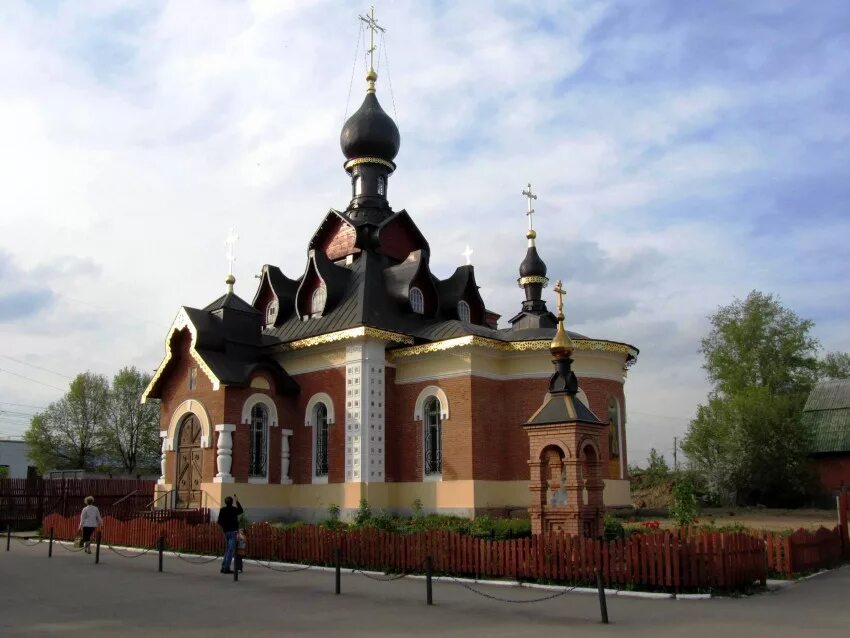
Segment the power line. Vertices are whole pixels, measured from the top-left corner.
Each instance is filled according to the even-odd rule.
[[[46,368],[20,360],[7,355],[0,355],[5,358],[20,364],[24,365],[47,372],[53,374],[69,379],[72,379],[69,375]]]
[[[65,389],[46,383],[27,377],[11,371],[0,368],[0,372],[4,372],[31,382],[39,384],[48,387],[61,391],[65,392]]]
[[[13,403],[13,402],[0,401],[0,404],[5,405],[10,405],[20,407],[25,407],[32,408],[40,410],[46,409],[48,406],[38,406],[26,404]]]

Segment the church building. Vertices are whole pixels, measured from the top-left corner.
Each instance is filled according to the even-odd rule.
[[[234,276],[226,278],[226,293],[202,309],[182,307],[166,335],[164,357],[142,399],[161,401],[162,475],[157,485],[158,506],[173,508],[219,508],[227,495],[237,494],[251,519],[280,517],[321,520],[333,503],[349,514],[366,498],[373,511],[408,512],[417,500],[426,512],[504,515],[530,507],[529,440],[523,427],[545,399],[553,369],[550,348],[558,323],[542,295],[549,281],[529,215],[526,254],[518,256],[518,311],[502,327],[481,296],[472,265],[460,265],[449,278],[440,279],[430,271],[431,246],[407,211],[391,208],[388,191],[400,145],[399,129],[377,100],[375,69],[368,69],[365,101],[343,126],[340,139],[352,195],[347,207],[316,217],[317,227],[307,246],[303,274],[285,273],[275,265],[264,265],[258,287],[250,302],[234,293]],[[600,449],[604,506],[630,505],[624,389],[627,368],[636,360],[638,349],[628,344],[570,332],[579,399],[605,426]],[[533,194],[529,184],[526,194],[530,213]]]

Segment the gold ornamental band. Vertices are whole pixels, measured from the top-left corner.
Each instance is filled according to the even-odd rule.
[[[534,276],[526,276],[522,277],[517,280],[519,288],[529,284],[541,284],[545,287],[548,283],[548,278],[544,276],[532,275]]]
[[[347,161],[344,165],[344,169],[348,170],[362,164],[369,163],[383,165],[393,171],[397,168],[394,163],[377,157],[363,157],[361,158],[357,158]]]

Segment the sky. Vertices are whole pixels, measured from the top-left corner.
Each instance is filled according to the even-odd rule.
[[[812,319],[824,351],[850,351],[850,215],[850,13],[844,0],[684,3],[677,0],[518,3],[474,1],[378,2],[377,17],[387,30],[378,52],[378,98],[400,127],[402,143],[388,193],[393,208],[407,210],[430,242],[434,274],[445,278],[461,263],[467,243],[486,305],[507,319],[521,306],[516,271],[525,251],[525,183],[534,185],[538,248],[552,279],[564,280],[568,327],[589,336],[628,342],[641,349],[626,383],[629,459],[639,463],[654,446],[668,456],[709,389],[698,348],[711,312],[754,289],[772,293],[801,316]],[[308,240],[329,208],[344,209],[351,195],[338,140],[341,126],[363,99],[365,65],[359,20],[369,5],[323,1],[57,1],[0,2],[0,435],[20,435],[32,413],[61,396],[70,378],[85,369],[111,376],[125,364],[152,371],[162,359],[165,334],[181,305],[202,307],[223,293],[227,268],[224,241],[230,227],[238,229],[236,292],[251,301],[262,264],[277,264],[292,278],[303,272]]]

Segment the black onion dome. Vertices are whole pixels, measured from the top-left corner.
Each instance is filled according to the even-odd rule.
[[[347,160],[364,157],[375,157],[389,161],[394,159],[400,149],[400,134],[395,122],[382,109],[374,93],[368,92],[360,108],[347,120],[342,129],[340,140],[342,150]]]
[[[537,276],[545,277],[547,272],[547,267],[538,254],[535,246],[529,246],[527,253],[520,265],[519,269],[520,277]]]

